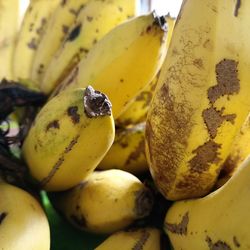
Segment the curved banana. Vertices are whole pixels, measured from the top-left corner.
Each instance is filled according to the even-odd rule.
[[[59,191],[68,189],[78,184],[88,175],[94,170],[113,143],[114,137],[114,123],[111,111],[111,105],[107,97],[103,94],[89,86],[85,89],[76,89],[59,95],[49,101],[41,110],[38,114],[23,144],[22,153],[24,158],[27,163],[32,176],[40,183],[41,188],[51,191]]]
[[[108,170],[104,171],[94,172],[80,184],[72,189],[62,193],[55,193],[52,198],[52,203],[72,224],[80,229],[96,233],[111,233],[124,228],[131,224],[137,219],[146,217],[150,213],[153,203],[153,198],[149,189],[145,187],[141,181],[133,175],[127,172],[120,170]]]
[[[102,0],[104,1],[96,0],[89,0],[84,8],[79,15],[76,21],[63,42],[59,50],[57,51],[47,69],[41,84],[41,89],[46,93],[50,93],[70,72],[78,63],[82,58],[86,57],[86,55],[96,42],[100,40],[103,36],[116,26],[126,20],[130,17],[135,15],[136,5],[136,0]]]
[[[249,57],[250,49],[248,45],[250,41],[250,35],[244,31],[248,28],[247,24],[250,20],[248,13],[250,2],[244,1],[238,6],[235,1],[215,0],[185,0],[176,23],[168,52],[165,60],[148,114],[146,128],[146,153],[152,175],[159,189],[166,198],[172,200],[202,196],[210,192],[215,183],[223,163],[227,156],[234,138],[250,111],[250,100],[247,94],[250,90],[250,73],[248,69],[250,65]]]
[[[48,22],[47,27],[45,30],[37,49],[34,59],[30,77],[33,82],[38,86],[39,86],[45,71],[53,56],[59,48],[69,31],[70,27],[71,27],[81,11],[89,0],[69,0],[65,1],[62,1],[55,10]]]
[[[150,12],[150,14],[132,19],[116,27],[97,43],[88,54],[72,71],[68,76],[52,94],[52,96],[65,89],[67,89],[85,86],[87,83],[91,83],[93,87],[99,89],[108,95],[111,101],[113,109],[113,114],[115,119],[120,115],[130,101],[146,86],[152,81],[161,67],[166,49],[166,40],[167,30],[165,18],[156,16]]]
[[[98,169],[104,170],[111,169],[119,169],[135,174],[139,174],[148,170],[148,166],[145,155],[145,123],[144,123],[128,128],[121,128],[116,129],[116,133],[114,142],[108,152],[102,160],[98,166]]]
[[[4,78],[12,79],[12,60],[13,50],[18,29],[19,21],[19,1],[17,0],[0,0],[0,35],[1,33],[0,42],[0,81]]]
[[[177,202],[168,210],[165,220],[164,228],[167,233],[175,250],[206,249],[223,249],[228,250],[249,249],[250,243],[250,234],[249,229],[250,217],[249,219],[250,201],[249,199],[250,193],[249,185],[250,181],[250,158],[248,157],[241,165],[233,176],[224,186],[212,193],[202,198]]]
[[[36,51],[48,22],[51,15],[61,0],[32,0],[29,5],[24,16],[19,32],[15,46],[13,54],[12,65],[13,75],[14,79],[19,81],[24,80],[30,79],[31,69]]]
[[[146,250],[160,250],[161,248],[161,232],[159,229],[153,228],[143,228],[139,229],[133,229],[125,231],[120,231],[111,235],[102,243],[94,250],[126,250],[130,249],[137,250],[135,249]]]
[[[36,199],[29,194],[25,191],[19,188],[9,184],[0,181],[0,248],[6,250],[29,250],[33,249],[38,250],[50,250],[50,230],[47,218],[42,208]]]

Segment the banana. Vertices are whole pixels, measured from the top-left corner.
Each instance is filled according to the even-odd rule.
[[[59,50],[57,51],[47,69],[41,84],[41,89],[47,93],[51,92],[58,83],[62,81],[78,63],[82,58],[86,57],[86,55],[96,42],[112,29],[130,17],[135,15],[136,7],[136,0],[89,0],[84,8],[79,15],[74,26],[71,29],[62,44]]]
[[[1,36],[0,41],[0,80],[4,78],[12,79],[12,72],[11,68],[12,60],[12,55],[15,42],[16,36],[18,30],[19,18],[19,1],[17,0],[0,0],[0,32]]]
[[[98,246],[95,250],[126,250],[130,249],[137,250],[135,249],[146,250],[160,250],[161,248],[161,233],[159,229],[153,228],[143,228],[139,229],[133,229],[125,231],[120,231],[109,236],[105,241]]]
[[[167,28],[165,18],[156,16],[152,12],[150,14],[134,18],[116,27],[95,45],[88,54],[72,71],[60,85],[52,94],[52,97],[62,90],[84,86],[88,83],[91,83],[93,87],[102,91],[108,95],[111,101],[113,109],[113,115],[115,119],[120,115],[130,101],[146,86],[153,80],[160,68],[163,61],[166,48],[166,42]]]
[[[249,17],[248,10],[250,6],[250,1],[233,1],[229,2],[225,0],[185,0],[182,5],[180,13],[176,22],[169,49],[159,79],[147,118],[146,129],[146,154],[152,175],[158,188],[167,199],[175,200],[202,196],[210,192],[216,181],[222,165],[228,154],[234,138],[239,131],[250,110],[250,100],[247,94],[250,90],[250,73],[248,69],[250,65],[249,57],[250,49],[248,45],[250,41],[250,35],[244,30],[248,29]]]
[[[13,54],[12,63],[12,67],[13,75],[14,79],[19,81],[24,80],[30,79],[31,69],[33,62],[34,56],[50,17],[54,10],[61,0],[32,0],[29,5],[22,22],[21,27],[17,36],[17,40],[15,46]]]
[[[112,233],[118,230],[121,230],[128,226],[137,219],[143,218],[149,214],[152,208],[153,202],[153,197],[150,190],[144,186],[140,180],[130,173],[120,170],[108,170],[104,171],[95,171],[79,185],[68,191],[60,193],[55,193],[51,199],[54,206],[76,227],[83,230],[101,234]]]
[[[0,248],[4,250],[29,250],[33,249],[38,250],[50,250],[50,230],[47,218],[43,210],[38,202],[35,198],[25,191],[19,188],[9,184],[0,181]]]
[[[134,125],[146,121],[146,119],[148,111],[156,86],[159,76],[160,72],[160,70],[154,79],[153,79],[151,83],[144,88],[143,89],[134,99],[128,106],[125,110],[119,117],[116,121],[116,125],[120,127],[125,127],[130,125]],[[167,40],[166,44],[167,48],[168,49],[170,41],[171,41],[172,34],[175,22],[175,18],[174,18],[167,14],[166,19],[168,27]],[[167,50],[164,52],[167,53]],[[164,58],[166,55],[165,53]]]
[[[145,155],[145,138],[144,134],[145,130],[145,123],[142,123],[129,128],[121,128],[116,129],[116,133],[114,142],[108,152],[102,160],[98,166],[98,169],[104,170],[111,169],[116,168],[114,169],[119,169],[135,174],[139,174],[148,171],[148,166]]]
[[[68,189],[76,185],[94,170],[113,143],[114,137],[114,123],[111,111],[111,105],[106,95],[105,95],[89,86],[85,89],[76,89],[59,95],[47,102],[37,115],[34,122],[25,139],[22,149],[22,154],[29,168],[32,177],[38,181],[41,188],[50,191],[60,191]]]
[[[250,156],[239,167],[237,171],[227,183],[219,189],[202,198],[185,201],[176,202],[168,211],[165,220],[164,227],[175,250],[184,250],[197,249],[201,250],[210,249],[223,249],[228,250],[245,249],[249,249],[250,243],[250,236],[249,227],[250,219],[248,215],[249,214],[250,204],[249,198],[250,192],[249,186],[250,178]]]
[[[70,28],[73,24],[79,14],[89,0],[70,0],[66,1],[62,0],[58,6],[49,20],[47,26],[46,30],[45,30],[37,49],[34,59],[30,78],[38,87],[43,75],[47,68],[47,67],[53,56],[59,48],[68,33]]]

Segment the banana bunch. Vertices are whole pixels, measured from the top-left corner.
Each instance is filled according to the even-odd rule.
[[[55,9],[62,0],[31,0],[21,25],[15,46],[13,54],[12,70],[13,72],[13,79],[21,81],[30,79],[31,70],[35,54],[42,37],[47,26],[48,21],[52,14]]]
[[[176,202],[168,211],[165,220],[164,228],[167,233],[175,250],[184,250],[197,249],[201,250],[210,249],[224,249],[228,250],[245,249],[249,249],[250,241],[249,225],[250,221],[248,214],[249,213],[250,205],[249,197],[250,193],[249,185],[250,179],[250,157],[248,157],[238,168],[236,172],[229,181],[216,191],[211,193],[203,198]]]
[[[92,47],[108,32],[119,24],[128,19],[128,17],[133,17],[136,13],[136,0],[106,0],[102,1],[98,0],[89,0],[85,5],[83,9],[79,14],[74,25],[69,29],[68,33],[57,52],[56,52],[48,66],[41,83],[41,89],[46,93],[50,93],[70,72],[79,62],[83,58],[84,58]]]
[[[32,250],[30,249],[39,250],[50,250],[50,230],[47,218],[43,210],[38,202],[35,198],[25,191],[21,189],[6,183],[0,180],[0,248],[4,250]]]
[[[146,128],[146,154],[152,175],[159,189],[167,199],[174,200],[204,196],[209,193],[215,184],[223,164],[229,153],[234,139],[248,115],[250,108],[250,100],[248,96],[250,89],[250,73],[248,69],[250,65],[249,57],[250,49],[248,45],[250,41],[250,34],[244,31],[248,29],[249,17],[248,12],[250,5],[250,1],[240,1],[210,0],[203,1],[195,0],[184,0],[179,16],[176,22],[169,49],[165,60],[148,114]]]
[[[81,60],[80,62],[62,82],[51,95],[54,96],[63,90],[67,90],[86,86],[90,84],[96,89],[103,92],[108,95],[112,103],[113,113],[115,119],[120,115],[130,101],[146,86],[151,82],[158,72],[163,62],[166,49],[167,28],[165,18],[158,16],[153,13],[137,17],[126,22],[116,27],[100,40],[91,50],[86,57]],[[45,88],[41,89],[46,92]]]
[[[94,170],[105,155],[112,144],[114,139],[114,123],[109,99],[103,93],[96,91],[90,86],[84,89],[75,89],[66,93],[64,92],[47,102],[37,115],[33,124],[24,142],[22,149],[22,155],[28,166],[32,177],[39,182],[39,186],[45,190],[54,191],[61,191],[71,188],[81,182],[83,178],[90,174]]]
[[[148,216],[152,208],[153,202],[153,197],[150,190],[135,176],[125,171],[112,169],[113,170],[100,171],[96,171],[91,174],[81,183],[72,189],[62,193],[55,193],[52,198],[53,205],[75,226],[80,229],[102,234],[111,233],[123,229],[131,224],[136,220]]]
[[[116,128],[115,138],[114,142],[108,152],[99,164],[97,168],[101,170],[114,169],[120,169],[137,175],[144,172],[148,171],[148,165],[146,159],[145,152],[144,147],[145,149],[145,123],[141,123],[132,127],[126,128]]]
[[[17,0],[1,0],[0,3],[0,35],[1,33],[0,42],[0,80],[2,80],[2,78],[6,78],[11,79],[12,77],[12,56],[15,42],[16,36],[18,30],[19,18],[19,1]]]
[[[133,229],[125,231],[120,231],[109,236],[103,243],[98,246],[95,250],[127,250],[131,249],[136,250],[136,249],[145,250],[160,250],[161,248],[161,234],[160,230],[159,230],[155,228],[144,228],[142,229]]]

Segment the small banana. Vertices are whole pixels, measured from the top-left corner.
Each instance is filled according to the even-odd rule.
[[[50,230],[47,218],[42,208],[36,199],[29,194],[25,191],[19,188],[9,184],[0,181],[0,249],[7,250],[32,250],[30,249],[39,250],[50,250]]]
[[[186,250],[195,249],[200,250],[211,249],[226,250],[249,249],[250,243],[250,234],[249,230],[250,216],[249,218],[250,202],[249,198],[250,194],[249,184],[250,182],[250,157],[248,157],[238,168],[236,172],[228,182],[219,189],[202,198],[198,199],[188,200],[176,202],[168,211],[165,220],[164,227],[175,250]]]
[[[24,142],[22,149],[22,154],[28,165],[31,174],[40,184],[41,188],[51,191],[59,191],[68,189],[76,185],[94,170],[113,143],[114,137],[114,123],[111,111],[111,105],[106,95],[105,95],[89,86],[85,89],[76,89],[59,95],[47,102],[38,114]]]
[[[14,50],[13,54],[12,63],[13,76],[15,80],[26,80],[30,78],[31,70],[35,53],[40,42],[42,36],[46,28],[46,26],[51,15],[61,0],[32,0],[29,5],[25,13],[17,39]]]
[[[68,191],[61,193],[54,193],[52,199],[52,204],[75,226],[80,229],[96,233],[112,233],[118,230],[121,230],[128,226],[137,219],[145,217],[150,213],[153,203],[153,197],[150,190],[144,186],[140,180],[130,173],[120,170],[107,170],[105,171],[95,171],[79,185]]]
[[[250,18],[248,11],[250,7],[250,1],[243,1],[238,5],[239,1],[213,0],[184,0],[181,10],[176,22],[166,59],[162,67],[155,93],[148,112],[145,137],[146,141],[146,154],[152,175],[158,188],[167,199],[174,200],[204,196],[211,191],[218,177],[222,164],[228,155],[235,136],[239,131],[250,110],[250,99],[247,94],[250,90],[250,61],[248,56],[250,49],[248,45],[250,41],[250,35],[246,32]]]
[[[83,58],[80,62],[54,92],[52,96],[65,89],[80,87],[84,87],[87,83],[91,83],[94,88],[99,89],[108,95],[112,104],[113,114],[115,119],[122,113],[128,103],[146,86],[153,80],[160,68],[164,59],[166,48],[167,25],[164,17],[160,17],[150,12],[148,15],[140,16],[123,23],[115,28],[104,37],[91,49],[86,58]]]
[[[0,35],[1,33],[0,40],[0,81],[4,78],[12,79],[12,55],[19,23],[19,1],[17,0],[0,0]]]
[[[119,169],[135,174],[139,174],[148,170],[148,166],[145,155],[145,123],[144,123],[133,126],[134,127],[116,129],[116,133],[114,142],[108,152],[102,160],[98,166],[98,169],[104,170],[111,169],[116,168],[114,169]]]
[[[161,233],[159,229],[153,228],[143,228],[139,229],[133,229],[125,231],[120,231],[111,235],[102,243],[94,250],[126,250],[130,249],[135,250],[160,250],[161,248]]]
[[[112,29],[119,24],[136,14],[136,0],[89,0],[79,15],[75,23],[69,32],[59,49],[54,56],[46,71],[40,87],[44,92],[49,93],[53,90],[55,86],[63,80],[78,63],[86,55],[96,42]]]
[[[74,23],[79,14],[89,0],[62,0],[61,2],[55,10],[48,22],[47,27],[45,30],[37,49],[34,59],[30,77],[33,82],[38,86],[39,86],[44,73],[46,71],[47,67],[53,56],[59,48],[68,33],[70,28]]]

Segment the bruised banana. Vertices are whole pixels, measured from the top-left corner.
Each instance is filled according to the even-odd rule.
[[[47,68],[47,67],[53,56],[59,48],[69,31],[70,27],[71,27],[81,11],[89,0],[68,0],[66,1],[62,0],[61,2],[55,10],[48,22],[47,27],[41,40],[36,51],[34,59],[30,78],[38,87],[43,75]]]
[[[139,229],[133,229],[125,231],[120,231],[109,236],[103,243],[98,246],[95,250],[127,250],[131,249],[136,250],[136,249],[145,250],[160,250],[161,248],[161,232],[159,229],[153,228],[143,228]]]
[[[15,41],[19,23],[19,1],[17,0],[0,0],[0,35],[1,33],[0,42],[0,81],[4,78],[12,79],[12,58]]]
[[[243,1],[238,5],[238,1],[214,0],[185,0],[182,5],[180,13],[176,22],[170,45],[159,79],[147,118],[146,129],[146,154],[152,175],[158,188],[167,199],[175,200],[202,196],[210,192],[216,181],[222,164],[228,155],[235,136],[239,131],[250,110],[250,100],[248,96],[250,89],[250,59],[248,55],[250,51],[250,34],[246,32],[250,18],[248,11],[250,7],[250,1]]]
[[[184,250],[197,249],[201,250],[210,249],[226,250],[249,249],[250,243],[250,234],[249,230],[250,216],[249,218],[250,202],[249,198],[250,194],[249,184],[250,182],[250,159],[249,157],[238,167],[237,171],[227,183],[219,189],[202,198],[176,202],[168,211],[165,220],[164,227],[175,250]]]
[[[98,169],[104,170],[111,169],[119,169],[135,174],[139,174],[148,170],[148,166],[145,155],[145,123],[142,123],[129,128],[120,128],[116,129],[116,133],[114,142],[108,152],[102,160],[98,166]]]
[[[13,54],[13,59],[12,66],[14,80],[20,80],[18,81],[30,79],[31,70],[33,62],[34,57],[42,36],[46,27],[48,21],[51,15],[61,0],[32,0],[29,5],[24,16],[19,32],[15,46]]]
[[[36,199],[29,194],[25,191],[19,188],[9,184],[0,181],[0,248],[4,250],[29,250],[33,249],[38,250],[50,250],[50,230],[47,218],[42,208]]]
[[[41,84],[41,88],[44,92],[49,93],[62,81],[79,62],[83,58],[85,57],[94,44],[98,41],[107,33],[116,26],[131,17],[135,15],[136,5],[136,0],[89,0],[79,15],[75,23],[71,29],[60,47],[49,64],[44,76]]]
[[[95,45],[88,54],[87,57],[82,59],[78,66],[74,68],[68,76],[52,94],[52,97],[62,90],[86,86],[90,82],[94,88],[99,89],[108,95],[112,103],[113,115],[115,119],[120,115],[130,101],[145,87],[152,81],[161,67],[166,49],[166,44],[167,28],[165,18],[157,16],[151,12],[150,14],[132,19],[116,27]]]
[[[111,111],[111,105],[106,95],[105,95],[89,86],[85,89],[76,89],[59,95],[49,101],[41,110],[38,114],[24,142],[22,153],[24,158],[28,165],[32,177],[37,180],[42,188],[49,191],[60,191],[68,189],[78,184],[88,175],[94,170],[107,152],[114,140],[114,123]]]
[[[120,230],[130,225],[137,219],[146,217],[151,211],[153,204],[153,197],[150,190],[144,186],[140,180],[130,173],[120,170],[107,170],[105,171],[95,171],[79,185],[70,190],[65,192],[52,194],[51,199],[53,205],[75,226],[80,229],[96,233],[112,233],[118,230]]]

